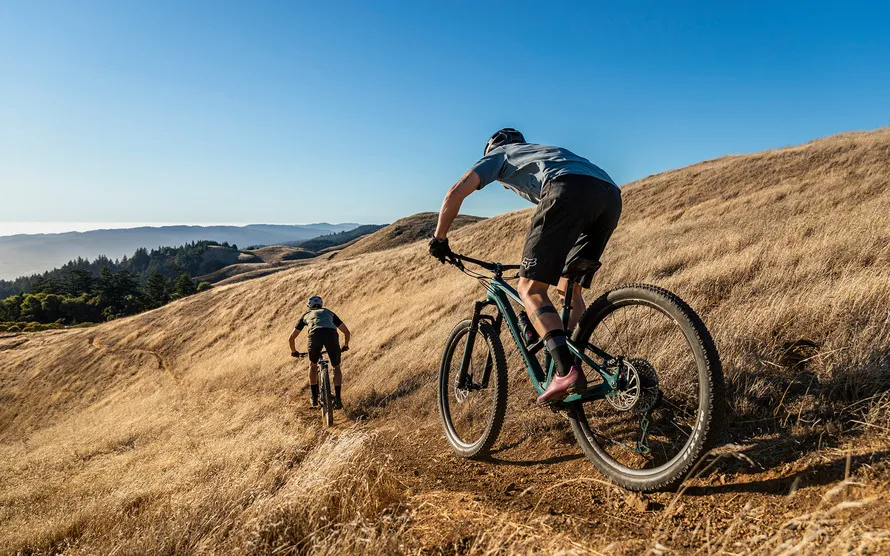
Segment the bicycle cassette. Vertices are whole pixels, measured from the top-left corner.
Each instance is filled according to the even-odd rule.
[[[623,412],[646,413],[655,404],[658,394],[658,376],[654,368],[647,360],[640,358],[622,360],[618,378],[619,388],[614,391],[613,395],[607,396],[606,401],[616,409]]]

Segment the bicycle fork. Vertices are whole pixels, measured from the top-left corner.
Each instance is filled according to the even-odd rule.
[[[475,389],[483,389],[487,387],[493,363],[491,352],[487,353],[485,362],[481,378],[475,385],[469,372],[472,359],[472,354],[479,327],[479,323],[484,319],[491,319],[496,327],[499,326],[501,317],[500,314],[496,320],[487,315],[482,315],[483,308],[491,304],[491,301],[476,301],[474,305],[474,312],[468,334],[467,341],[461,361],[457,388],[466,390]]]

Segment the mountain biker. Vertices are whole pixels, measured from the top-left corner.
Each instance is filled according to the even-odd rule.
[[[560,401],[571,393],[586,390],[586,380],[580,365],[572,355],[566,343],[566,333],[558,313],[548,296],[548,285],[556,286],[563,301],[567,284],[566,269],[583,271],[582,278],[574,285],[569,331],[574,327],[585,308],[581,293],[582,287],[589,288],[603,251],[618,223],[622,206],[620,190],[607,173],[594,164],[564,148],[527,143],[522,133],[512,128],[504,128],[493,134],[485,145],[484,155],[448,192],[442,204],[434,237],[429,242],[429,253],[443,262],[452,254],[446,235],[465,198],[495,180],[538,206],[525,241],[522,257],[518,291],[535,329],[545,341],[546,348],[555,362],[556,375],[537,401],[543,403]]]
[[[326,348],[328,357],[334,372],[333,380],[335,388],[335,398],[334,405],[335,409],[342,409],[341,392],[342,378],[340,366],[341,360],[341,353],[349,350],[350,331],[337,315],[330,310],[323,307],[323,302],[321,297],[314,295],[307,300],[308,311],[301,316],[289,338],[289,344],[292,356],[297,357],[301,355],[296,349],[295,340],[304,328],[308,326],[308,354],[310,361],[310,369],[309,378],[311,394],[311,407],[317,407],[319,391],[317,369],[322,350]],[[344,334],[344,345],[340,348],[338,330]]]

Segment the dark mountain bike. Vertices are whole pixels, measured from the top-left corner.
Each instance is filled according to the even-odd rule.
[[[334,421],[334,396],[332,392],[328,360],[321,358],[318,362],[319,405],[322,412],[322,419],[325,425],[329,427],[333,425]],[[297,357],[302,358],[307,357],[309,353],[298,353]],[[322,351],[322,355],[326,355],[326,351]]]
[[[568,417],[574,435],[588,459],[612,481],[630,490],[661,490],[679,485],[700,456],[713,446],[723,425],[724,388],[722,370],[716,347],[702,320],[677,295],[653,285],[635,284],[611,290],[594,301],[582,315],[568,343],[588,378],[589,388],[549,407]],[[542,340],[526,346],[511,300],[522,306],[518,293],[507,283],[503,273],[521,268],[517,265],[505,265],[455,254],[447,260],[486,286],[486,300],[476,301],[472,318],[461,321],[449,335],[442,357],[438,388],[439,411],[446,437],[454,452],[465,458],[486,458],[501,430],[506,411],[508,372],[499,330],[506,324],[537,393],[543,393],[556,371]],[[569,283],[561,314],[564,327],[569,321],[573,285],[590,267],[589,261],[579,261],[566,270]],[[491,276],[466,269],[464,262],[486,269]],[[538,361],[538,354],[544,351],[544,365]],[[493,306],[495,315],[482,312]]]

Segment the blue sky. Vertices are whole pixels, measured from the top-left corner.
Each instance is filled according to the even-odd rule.
[[[477,159],[488,136],[501,126],[519,127],[530,141],[564,145],[600,165],[620,183],[717,156],[784,146],[847,130],[870,129],[890,124],[890,10],[886,3],[754,2],[268,2],[180,1],[122,2],[1,0],[0,5],[0,222],[294,222],[329,221],[386,222],[415,212],[437,210],[446,189]],[[500,187],[490,187],[467,199],[464,212],[489,215],[524,207],[524,201]]]

